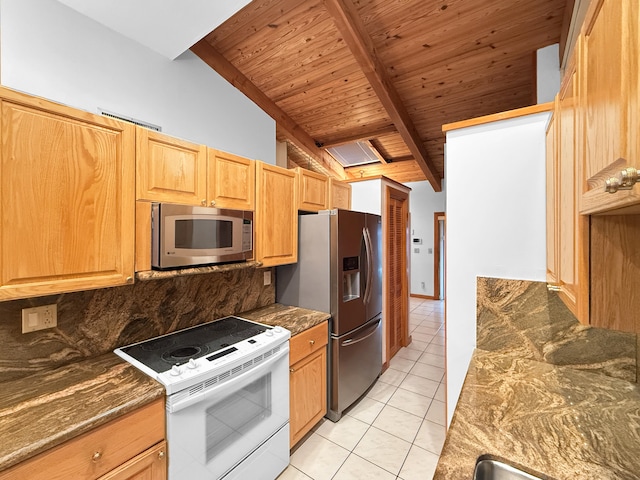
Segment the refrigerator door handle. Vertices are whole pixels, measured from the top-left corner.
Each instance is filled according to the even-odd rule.
[[[371,238],[370,233],[368,227],[363,227],[363,235],[365,243],[366,259],[367,267],[366,282],[364,296],[363,300],[365,304],[369,302],[371,296],[371,292],[373,269],[372,246]]]
[[[381,321],[381,319],[380,319],[370,328],[372,328],[371,332],[366,335],[362,337],[358,337],[353,339],[349,339],[343,342],[342,342],[340,346],[343,347],[353,345],[358,343],[367,339],[376,333],[376,331]]]

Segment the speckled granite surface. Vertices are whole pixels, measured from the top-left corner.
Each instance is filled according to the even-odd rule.
[[[438,480],[471,479],[477,457],[483,454],[490,454],[559,480],[591,479],[632,480],[640,477],[640,391],[637,384],[607,376],[496,353],[476,350],[471,363],[434,478]]]
[[[164,397],[164,387],[160,384],[113,354],[103,355],[20,379],[3,383],[0,392],[0,471],[11,466],[142,406],[156,399]]]
[[[276,303],[265,307],[246,312],[241,312],[238,316],[251,320],[273,326],[280,326],[290,331],[292,336],[321,323],[329,319],[331,314],[298,307],[288,306]]]
[[[547,292],[545,283],[482,278],[478,278],[478,321],[477,344],[436,471],[434,479],[471,479],[477,457],[487,454],[555,479],[640,479],[640,390],[637,381],[638,340],[636,335],[581,326],[556,294]]]

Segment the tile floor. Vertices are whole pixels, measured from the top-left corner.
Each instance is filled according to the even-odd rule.
[[[337,424],[324,419],[292,453],[289,467],[279,476],[277,480],[343,480],[358,479],[391,480],[423,480],[432,478],[445,437],[444,346],[444,302],[410,298],[410,330],[413,342],[394,356],[389,366],[366,395],[345,413]]]

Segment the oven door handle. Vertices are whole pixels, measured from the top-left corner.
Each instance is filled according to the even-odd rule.
[[[213,390],[225,389],[232,388],[243,382],[248,378],[257,377],[271,369],[272,365],[284,357],[289,355],[289,346],[288,342],[281,346],[280,351],[258,365],[221,384],[215,384],[207,389],[199,392],[186,398],[175,401],[171,401],[173,395],[168,396],[166,408],[169,413],[174,413],[179,411],[203,400],[208,397]],[[176,397],[180,392],[176,392]],[[286,366],[288,369],[288,362]]]

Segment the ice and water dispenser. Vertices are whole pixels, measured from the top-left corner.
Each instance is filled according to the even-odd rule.
[[[359,256],[355,256],[351,257],[343,257],[343,303],[360,297],[360,287],[361,283],[360,281]]]

